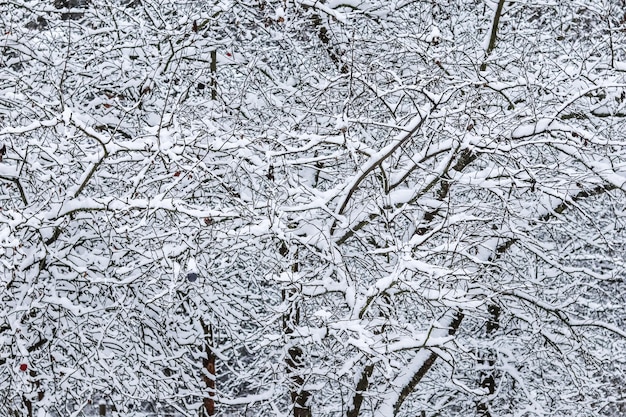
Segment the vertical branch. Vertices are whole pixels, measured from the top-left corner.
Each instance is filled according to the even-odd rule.
[[[36,370],[29,370],[30,381],[34,388],[37,393],[37,401],[42,401],[44,397],[44,393],[41,387],[41,383]],[[27,411],[27,417],[33,417],[33,400],[24,394],[22,398],[25,407]],[[28,348],[28,351],[31,352],[47,342],[47,339],[42,339],[34,345]]]
[[[360,379],[357,383],[356,390],[353,400],[352,407],[347,411],[346,417],[358,417],[363,400],[364,394],[368,388],[369,380],[372,374],[374,368],[374,364],[368,364],[363,368]]]
[[[312,415],[309,402],[311,396],[310,392],[303,389],[304,379],[299,371],[302,367],[302,358],[303,350],[298,346],[290,346],[288,349],[286,362],[292,386],[291,389],[291,398],[294,409],[293,417],[311,417]]]
[[[200,321],[203,331],[205,339],[205,356],[202,361],[203,369],[203,378],[208,390],[207,396],[203,399],[204,411],[203,415],[212,416],[216,414],[215,404],[216,386],[216,375],[215,368],[216,356],[211,347],[213,339],[212,325],[207,326],[204,320],[200,319]]]
[[[479,401],[477,405],[477,415],[481,417],[490,417],[488,400],[495,392],[495,378],[494,373],[495,357],[494,352],[490,349],[486,349],[485,352],[480,354],[479,364],[481,364],[481,378],[480,383],[481,387],[485,389],[489,396]],[[495,333],[499,328],[500,307],[494,304],[488,305],[488,312],[490,316],[486,324],[486,335],[488,339],[492,339]]]
[[[27,412],[27,417],[33,417],[33,414],[32,403],[24,394],[23,397],[23,402],[26,408]]]
[[[211,61],[210,65],[211,79],[211,99],[216,101],[217,97],[217,53],[216,49],[211,51]]]
[[[311,417],[312,415],[309,401],[311,396],[310,392],[303,389],[304,383],[304,379],[301,373],[303,366],[303,352],[302,347],[292,344],[293,336],[296,327],[299,323],[300,319],[300,310],[296,299],[298,294],[294,287],[282,290],[282,299],[288,306],[283,316],[283,331],[285,335],[287,344],[287,353],[285,361],[290,385],[290,391],[293,408],[293,417]],[[293,264],[291,270],[295,273],[299,271],[299,265],[297,259],[298,255],[296,251],[296,259]],[[284,243],[279,252],[287,256],[288,251]]]
[[[369,387],[369,382],[374,369],[374,364],[369,362],[367,357],[365,357],[366,364],[361,371],[361,375],[357,383],[351,406],[347,412],[346,417],[358,417],[365,393],[366,393]],[[391,306],[392,302],[388,294],[382,294],[387,304]],[[381,311],[379,315],[382,318],[387,322],[389,319],[389,314],[385,313]],[[366,310],[362,309],[359,315],[359,319],[362,319]],[[376,334],[381,334],[385,325],[384,323],[380,330],[373,332]]]
[[[492,26],[489,43],[486,52],[485,56],[485,60],[480,67],[480,71],[485,71],[487,67],[486,59],[491,53],[495,47],[499,22],[501,16],[504,3],[504,0],[499,0],[495,14]]]

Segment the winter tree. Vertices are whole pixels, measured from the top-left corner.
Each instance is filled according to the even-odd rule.
[[[185,416],[209,415],[378,416],[614,416],[625,412],[624,381],[626,341],[624,267],[626,212],[626,55],[626,4],[621,0],[555,2],[455,1],[219,1],[92,0],[42,1],[17,0],[0,4],[4,34],[0,64],[0,240],[2,252],[0,297],[0,414],[14,416],[86,415],[93,411],[92,401],[106,400],[120,416],[167,412]]]

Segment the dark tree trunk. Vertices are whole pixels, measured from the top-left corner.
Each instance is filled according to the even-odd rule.
[[[482,365],[483,370],[480,377],[480,386],[486,390],[487,396],[479,401],[477,405],[477,415],[481,417],[491,417],[489,410],[489,400],[495,392],[496,387],[494,371],[495,359],[495,353],[490,349],[486,349],[485,351],[480,353],[481,357],[478,363]],[[486,324],[486,338],[489,340],[493,339],[494,334],[499,328],[500,307],[494,304],[488,305],[489,318]]]
[[[282,296],[283,302],[287,303],[288,307],[283,316],[283,330],[287,344],[286,365],[286,370],[290,384],[290,394],[293,406],[293,413],[294,417],[311,417],[312,414],[310,406],[311,392],[304,390],[305,381],[301,373],[303,366],[303,350],[298,345],[292,345],[293,335],[294,331],[300,320],[300,311],[297,298],[298,294],[297,289],[291,288],[282,290]],[[289,252],[284,242],[278,252],[287,257]],[[294,273],[299,271],[299,266],[296,253],[295,255],[296,259],[291,268]]]
[[[363,394],[367,391],[369,383],[369,379],[371,376],[374,368],[374,364],[369,364],[364,367],[361,376],[357,384],[352,406],[347,413],[347,417],[358,417],[363,400]]]
[[[216,372],[215,368],[216,356],[211,347],[211,344],[213,339],[212,326],[207,326],[205,322],[201,319],[201,324],[203,329],[205,340],[205,356],[202,361],[203,365],[203,379],[207,388],[207,395],[203,400],[204,409],[203,414],[205,416],[212,416],[216,414],[215,400],[216,390]]]

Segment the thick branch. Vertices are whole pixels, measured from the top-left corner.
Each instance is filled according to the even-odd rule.
[[[362,371],[361,376],[357,384],[352,406],[348,411],[346,415],[348,417],[358,417],[364,396],[363,395],[366,391],[368,387],[369,381],[374,368],[374,364],[367,364]]]
[[[392,410],[388,409],[389,402],[385,401],[387,407],[384,406],[378,410],[377,417],[387,417],[390,415],[397,415],[402,405],[418,384],[428,372],[437,359],[438,354],[423,347],[416,355],[407,368],[408,369],[395,379],[400,379],[402,383],[400,393],[394,395],[395,399],[393,402]],[[450,335],[454,335],[458,329],[464,317],[462,311],[459,310],[455,311],[450,311],[447,322],[444,328],[433,329],[432,337],[438,337],[440,333]]]
[[[487,67],[486,59],[491,53],[495,47],[497,39],[497,34],[499,22],[501,16],[504,3],[504,0],[499,0],[495,14],[492,26],[489,43],[486,52],[485,56],[485,60],[480,68],[481,71],[485,71]]]

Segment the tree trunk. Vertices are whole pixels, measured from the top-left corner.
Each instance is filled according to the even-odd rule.
[[[286,370],[290,384],[290,394],[293,406],[293,413],[294,417],[311,417],[310,399],[311,393],[303,389],[305,381],[301,373],[303,366],[302,356],[304,351],[298,345],[292,345],[293,335],[294,331],[300,320],[300,310],[296,299],[298,294],[296,289],[291,288],[282,290],[282,300],[289,305],[283,316],[283,331],[285,335],[287,345],[286,366]],[[279,252],[285,256],[289,253],[283,242]],[[293,264],[291,270],[295,273],[299,271],[299,266],[297,260]],[[297,259],[297,252],[295,256]]]
[[[217,97],[217,50],[213,50],[211,53],[211,61],[210,65],[211,79],[211,99],[216,101]]]
[[[363,399],[363,393],[367,391],[369,382],[369,378],[371,377],[374,367],[374,364],[367,364],[362,371],[361,376],[357,384],[352,406],[347,413],[347,417],[358,417],[362,403]]]
[[[487,67],[486,60],[493,50],[495,46],[497,39],[497,34],[499,22],[501,16],[504,3],[504,0],[499,0],[495,14],[490,35],[490,39],[485,55],[485,60],[480,67],[480,71],[485,71]]]
[[[216,414],[215,400],[216,390],[216,375],[215,366],[216,356],[211,348],[211,343],[213,339],[212,326],[207,326],[205,322],[201,319],[201,324],[203,329],[205,340],[205,356],[202,361],[203,363],[203,379],[207,387],[207,395],[203,400],[204,409],[203,414],[205,416],[212,416]]]
[[[495,392],[496,385],[495,383],[494,366],[496,361],[495,354],[492,349],[487,349],[483,352],[479,352],[481,357],[478,361],[482,368],[480,380],[480,386],[486,390],[488,394],[487,396],[479,401],[477,405],[477,415],[481,417],[491,417],[489,410],[489,399]],[[499,328],[500,307],[494,304],[488,305],[488,311],[490,315],[489,319],[486,324],[486,336],[488,340],[492,339],[495,333]]]

